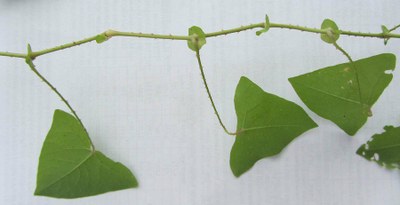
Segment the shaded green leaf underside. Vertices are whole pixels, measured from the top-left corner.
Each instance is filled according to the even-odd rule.
[[[396,61],[395,55],[387,53],[374,56],[355,61],[354,64],[346,63],[320,69],[313,72],[295,77],[289,78],[290,82],[298,95],[307,107],[320,116],[326,119],[330,120],[336,124],[349,135],[354,135],[363,125],[366,121],[368,117],[372,115],[371,108],[391,81],[393,76],[386,71],[394,70]],[[358,74],[359,83],[357,80],[356,71]]]
[[[198,40],[197,44],[197,46],[195,42],[192,42],[192,40],[188,40],[187,43],[188,47],[192,50],[196,52],[196,51],[201,49],[202,46],[206,44],[206,36],[204,32],[201,28],[196,26],[193,26],[189,28],[188,33],[189,36],[196,35]]]
[[[39,164],[37,178],[37,186],[35,191],[35,195],[40,195],[61,198],[75,198],[95,195],[111,191],[137,187],[138,184],[136,179],[127,167],[121,164],[113,161],[98,151],[94,150],[88,136],[81,125],[72,115],[60,110],[56,110],[53,119],[53,123],[44,143],[39,160]]]
[[[371,139],[366,143],[359,147],[356,153],[361,156],[368,160],[373,161],[384,167],[389,168],[400,168],[400,127],[387,126],[384,128],[385,132],[378,134],[373,135]]]
[[[339,29],[337,25],[333,20],[329,19],[325,19],[322,24],[321,27],[321,29],[330,29],[331,35],[329,35],[325,33],[321,33],[321,39],[327,43],[329,43],[331,44],[335,42],[339,39],[340,35]]]
[[[235,107],[238,120],[237,123],[237,133],[235,141],[231,151],[230,160],[230,164],[233,174],[238,177],[252,167],[260,159],[278,154],[286,146],[295,138],[311,128],[317,127],[317,125],[305,112],[302,108],[294,103],[281,98],[272,94],[265,92],[246,77],[242,77],[236,89],[235,98]]]

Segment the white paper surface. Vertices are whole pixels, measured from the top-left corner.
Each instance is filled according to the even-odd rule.
[[[234,177],[229,168],[229,152],[235,138],[225,134],[219,125],[208,100],[193,53],[183,41],[174,41],[116,37],[100,45],[92,43],[39,57],[35,62],[38,68],[64,95],[75,108],[85,124],[97,149],[116,161],[120,161],[132,170],[139,180],[139,188],[120,191],[82,199],[64,200],[33,196],[38,159],[43,141],[51,124],[54,109],[68,110],[53,92],[32,73],[21,59],[0,57],[0,204],[36,205],[89,204],[103,205],[108,204],[218,205],[222,204],[325,205],[396,205],[400,199],[400,171],[388,171],[356,155],[355,150],[375,133],[382,132],[384,124],[400,125],[399,70],[394,71],[394,79],[373,108],[374,115],[354,137],[349,137],[331,122],[321,118],[305,107],[288,82],[287,78],[346,61],[345,57],[333,47],[321,41],[318,35],[295,31],[273,29],[258,38],[254,30],[210,39],[201,51],[209,85],[223,120],[230,130],[234,130],[236,123],[233,101],[234,91],[240,76],[245,75],[264,89],[301,105],[320,127],[309,131],[292,142],[279,156],[259,161],[253,168],[238,179]],[[86,1],[14,0],[0,0],[0,51],[25,52],[29,42],[35,51],[91,36],[111,28],[115,30],[185,35],[190,26],[197,25],[210,32],[263,21],[265,14],[269,14],[271,22],[297,24],[317,28],[325,18],[333,18],[342,30],[380,32],[382,23],[390,27],[400,23],[399,0],[376,1],[368,0],[345,1],[329,0],[322,1],[222,0],[218,1],[150,0],[122,1],[90,0]],[[391,39],[386,47],[382,40],[342,36],[339,42],[355,60],[384,52],[400,55],[400,40]]]

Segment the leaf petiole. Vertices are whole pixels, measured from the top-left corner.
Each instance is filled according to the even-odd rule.
[[[63,95],[46,79],[36,68],[36,67],[33,62],[32,55],[32,50],[30,45],[28,43],[27,49],[28,47],[27,51],[26,62],[32,71],[49,87],[50,87],[53,92],[56,93],[57,97],[58,95],[64,103],[69,109],[76,118],[84,130],[87,135],[89,136],[88,132],[81,120],[79,116],[78,116],[76,112],[69,103]],[[92,151],[95,151],[95,148],[90,138],[90,136],[89,139],[91,146]]]

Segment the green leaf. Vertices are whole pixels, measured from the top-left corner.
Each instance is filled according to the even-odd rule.
[[[324,42],[332,44],[338,40],[340,36],[340,32],[338,27],[335,22],[329,19],[325,19],[322,24],[320,29],[327,30],[328,33],[321,33],[321,38]]]
[[[384,25],[381,26],[382,31],[384,34],[388,34],[389,33],[389,29]]]
[[[252,167],[260,159],[276,155],[295,138],[310,129],[317,127],[317,125],[306,113],[302,108],[294,103],[281,98],[272,94],[265,92],[246,77],[241,77],[237,87],[234,100],[237,117],[237,133],[235,141],[230,154],[230,165],[233,173],[237,178]]]
[[[188,35],[193,37],[195,37],[190,40],[187,41],[188,46],[191,50],[195,51],[200,50],[202,46],[206,44],[206,36],[202,29],[201,28],[196,26],[192,26],[188,31]]]
[[[43,145],[40,157],[37,178],[37,186],[34,194],[59,198],[75,198],[95,195],[107,192],[136,187],[138,186],[137,180],[129,170],[122,164],[115,162],[108,158],[99,151],[95,151],[85,130],[73,116],[61,110],[56,110],[54,114],[53,123]]]
[[[270,23],[268,15],[267,16],[266,14],[265,19],[264,29],[260,30],[256,32],[256,35],[259,36],[263,33],[266,33],[270,28]]]
[[[354,135],[363,125],[366,121],[368,117],[372,115],[371,108],[391,81],[393,76],[386,71],[394,70],[396,61],[395,55],[391,54],[381,54],[356,61],[352,64],[346,63],[320,69],[310,73],[291,78],[289,80],[296,92],[307,107],[320,116],[329,120],[335,123],[349,135]]]
[[[31,58],[32,50],[31,45],[29,44],[27,44],[27,55],[25,59],[25,62],[28,64],[32,63],[33,59]]]
[[[96,36],[96,39],[95,39],[98,44],[102,43],[108,40],[108,37],[104,34],[100,34]]]
[[[368,160],[373,161],[384,167],[389,168],[400,168],[400,127],[387,126],[384,128],[385,132],[378,134],[373,135],[371,139],[366,143],[359,148],[356,153],[361,156]]]
[[[382,32],[384,35],[385,35],[390,33],[389,29],[384,25],[381,26]],[[387,45],[387,43],[389,39],[390,38],[384,38],[384,45]]]

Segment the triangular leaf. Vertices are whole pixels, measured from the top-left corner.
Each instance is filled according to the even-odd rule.
[[[235,107],[238,120],[237,123],[237,132],[236,139],[231,151],[230,158],[230,164],[233,174],[238,177],[252,167],[260,159],[278,154],[294,139],[309,129],[317,127],[317,125],[305,112],[302,108],[294,103],[281,98],[272,94],[265,92],[246,77],[242,77],[236,89],[235,98]]]
[[[373,161],[384,167],[389,168],[400,168],[400,127],[387,126],[384,128],[385,132],[378,134],[373,135],[371,139],[366,143],[359,148],[356,153],[361,156],[368,160]]]
[[[200,50],[202,46],[206,44],[206,36],[202,29],[201,28],[196,26],[192,26],[188,31],[188,35],[191,36],[195,35],[197,37],[195,38],[187,41],[187,43],[189,48],[194,51]],[[196,41],[197,39],[197,43]]]
[[[314,112],[322,117],[332,121],[336,124],[348,134],[353,135],[359,130],[366,121],[368,117],[372,115],[371,108],[388,85],[393,77],[391,73],[385,72],[394,70],[396,60],[394,54],[381,54],[375,56],[355,61],[354,64],[346,63],[324,68],[310,73],[291,78],[289,80],[295,90],[304,103]]]
[[[60,198],[75,198],[95,195],[111,191],[137,187],[138,184],[136,179],[130,171],[122,164],[115,162],[108,158],[100,152],[94,150],[88,136],[83,128],[77,120],[72,115],[60,110],[56,110],[54,114],[53,123],[43,145],[40,157],[37,178],[37,185],[35,195],[39,195]]]
[[[321,38],[323,41],[331,44],[335,42],[339,39],[340,35],[340,32],[338,27],[335,22],[330,19],[325,19],[322,24],[321,27],[321,29],[326,29],[328,33],[321,33]]]

